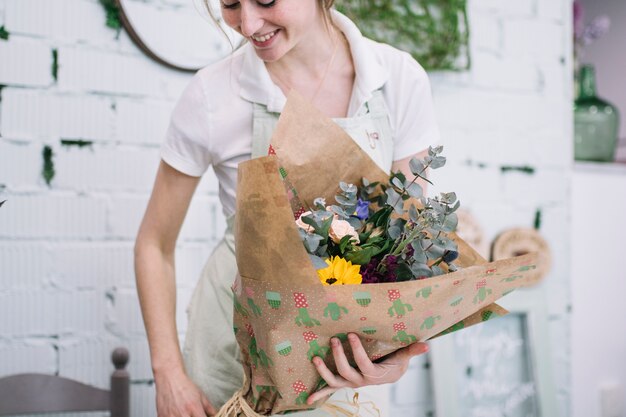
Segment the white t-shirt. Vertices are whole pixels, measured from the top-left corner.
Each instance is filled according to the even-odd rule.
[[[191,176],[201,176],[211,164],[219,181],[219,194],[225,217],[235,213],[237,165],[251,158],[253,113],[253,103],[265,105],[269,111],[280,113],[284,106],[286,99],[280,88],[273,83],[263,61],[256,54],[252,45],[248,43],[223,60],[203,68],[194,75],[175,106],[165,138],[160,150],[161,158],[169,165],[181,172]],[[363,37],[356,25],[345,16],[333,9],[332,19],[348,40],[355,68],[356,75],[347,117],[352,117],[371,98],[372,92],[381,88],[389,113],[394,145],[393,158],[395,162],[415,154],[440,141],[434,110],[429,79],[423,68],[408,54],[390,46]]]

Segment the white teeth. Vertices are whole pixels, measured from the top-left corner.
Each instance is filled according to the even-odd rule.
[[[273,37],[276,33],[276,31],[275,31],[268,34],[261,36],[251,36],[252,39],[258,42],[265,42]]]

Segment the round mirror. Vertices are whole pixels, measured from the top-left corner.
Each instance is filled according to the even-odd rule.
[[[143,0],[116,0],[123,26],[133,41],[147,56],[168,67],[179,70],[193,72],[229,54],[240,41],[240,37],[221,22],[219,0],[209,0],[212,11],[220,26],[213,21],[205,8],[203,0],[162,0],[156,3]]]

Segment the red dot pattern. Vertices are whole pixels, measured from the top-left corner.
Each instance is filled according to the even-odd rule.
[[[486,286],[486,279],[484,279],[482,280],[477,282],[476,285],[476,289],[478,289],[482,288]]]
[[[307,308],[309,307],[305,294],[303,293],[294,292],[293,295],[296,308]]]
[[[311,331],[307,331],[303,333],[303,335],[305,342],[309,343],[314,340],[318,340],[318,336],[313,332]]]
[[[406,326],[404,322],[400,322],[398,323],[394,323],[393,326],[394,331],[398,332],[399,331],[406,331]]]
[[[300,393],[304,392],[307,390],[306,385],[300,380],[295,381],[292,386],[293,387],[295,392],[299,394]]]
[[[251,324],[247,323],[246,325],[245,323],[246,330],[247,328],[248,334],[252,337],[254,337],[254,330]]]
[[[396,289],[391,289],[393,290],[388,290],[388,296],[390,301],[394,301],[400,298],[400,291]]]

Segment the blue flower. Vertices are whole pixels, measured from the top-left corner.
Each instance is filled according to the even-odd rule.
[[[358,218],[362,220],[368,219],[369,215],[369,208],[370,202],[368,201],[364,201],[359,198],[357,202],[356,212],[355,213]]]

